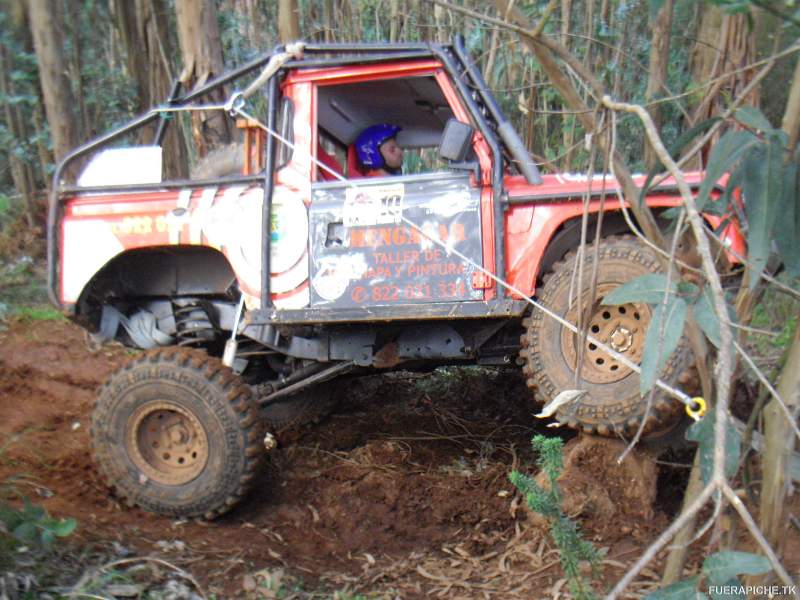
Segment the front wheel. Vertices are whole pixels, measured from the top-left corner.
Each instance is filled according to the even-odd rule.
[[[619,286],[639,276],[660,271],[660,263],[654,252],[629,236],[603,239],[600,243],[596,297],[588,312],[588,331],[596,338],[637,364],[641,362],[646,332],[652,318],[653,308],[642,302],[608,306],[602,304],[602,298]],[[587,340],[585,344],[578,388],[587,391],[580,399],[564,406],[557,413],[557,419],[573,428],[602,435],[634,433],[644,418],[647,400],[641,396],[639,375]],[[582,338],[535,308],[533,314],[523,321],[525,332],[521,338],[523,367],[528,387],[532,389],[536,400],[541,403],[548,403],[564,390],[575,388],[575,372]],[[578,252],[574,250],[554,266],[552,272],[545,277],[538,297],[541,302],[571,323],[578,322],[577,281]],[[665,397],[661,390],[657,390],[644,434],[656,435],[672,428],[680,417],[680,404]],[[690,352],[684,338],[664,366],[660,379],[674,383],[690,363]],[[590,283],[594,253],[589,246],[584,260],[582,311],[590,299]]]
[[[171,516],[214,518],[229,510],[242,498],[254,477],[262,455],[263,428],[248,386],[218,360],[198,350],[169,348],[143,354],[115,372],[101,389],[92,414],[92,444],[97,463],[108,484],[131,505],[137,505],[148,511]]]

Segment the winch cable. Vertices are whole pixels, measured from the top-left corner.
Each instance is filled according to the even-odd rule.
[[[362,187],[357,181],[346,178],[317,159],[309,152],[298,148],[295,144],[267,126],[259,119],[244,110],[245,97],[242,92],[236,92],[222,105],[210,105],[187,107],[163,107],[155,110],[179,111],[184,110],[224,110],[232,116],[240,116],[255,124],[267,134],[288,147],[294,153],[298,151],[318,167],[328,173],[337,180],[355,189]],[[449,255],[454,255],[462,261],[543,313],[577,335],[582,335],[576,325],[565,319],[534,299],[528,296],[512,284],[491,272],[433,234],[429,233],[401,214],[400,221],[445,251]],[[683,391],[657,378],[654,385],[685,405],[686,413],[697,422],[706,413],[706,403],[703,398],[690,396]],[[608,355],[641,376],[641,367],[609,346],[587,333],[585,338]],[[252,84],[247,91],[253,89]]]
[[[442,248],[449,255],[454,255],[496,283],[525,301],[575,334],[581,335],[578,328],[573,324],[534,299],[529,297],[515,286],[481,266],[434,234],[429,233],[401,214],[399,217],[402,222],[436,245]],[[705,401],[698,397],[692,397],[681,390],[659,379],[653,384],[685,405],[687,413],[697,421],[705,411]],[[264,124],[242,108],[243,98],[235,93],[226,104],[230,111],[250,120],[255,123],[269,135],[296,152],[298,148],[291,142]],[[642,368],[623,355],[588,333],[586,339],[595,344],[607,354],[640,375]],[[347,179],[315,158],[310,152],[301,151],[311,162],[338,180],[356,189],[361,187],[356,181]]]

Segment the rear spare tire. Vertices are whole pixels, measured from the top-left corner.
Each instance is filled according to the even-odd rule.
[[[618,286],[639,276],[660,271],[660,263],[655,253],[632,237],[612,237],[600,241],[596,297],[589,314],[588,328],[591,334],[637,364],[641,362],[646,332],[654,309],[646,303],[604,306],[601,299]],[[583,397],[560,408],[556,414],[559,421],[586,432],[607,435],[633,434],[645,416],[647,398],[641,396],[639,375],[586,340],[579,389],[587,391]],[[523,321],[525,332],[521,339],[521,356],[527,384],[538,403],[549,403],[561,391],[575,388],[574,375],[578,354],[579,336],[535,308],[532,315]],[[578,251],[572,251],[545,276],[538,299],[543,304],[570,322],[577,323],[577,279],[573,279],[578,259]],[[655,435],[672,428],[680,418],[680,404],[657,390],[644,433]],[[689,364],[691,355],[684,337],[659,376],[665,382],[675,382]],[[589,299],[591,274],[594,254],[589,246],[584,260],[583,303],[584,311]]]
[[[92,444],[97,463],[108,484],[128,503],[156,513],[177,517],[195,517],[214,518],[229,510],[243,497],[255,475],[263,453],[261,448],[263,429],[249,387],[218,360],[199,350],[168,348],[145,353],[115,372],[101,389],[92,414]]]

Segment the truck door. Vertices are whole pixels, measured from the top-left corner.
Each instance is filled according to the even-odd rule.
[[[319,183],[312,186],[312,199],[310,215],[311,305],[347,308],[375,305],[482,300],[482,290],[473,288],[475,268],[448,251],[451,247],[481,265],[480,193],[467,174],[442,172],[374,179],[360,179],[345,183],[333,182]]]
[[[317,128],[321,136],[334,141],[344,164],[346,180],[323,181],[319,175],[312,185],[309,212],[309,256],[310,302],[312,307],[347,308],[367,308],[371,306],[475,301],[484,299],[475,268],[449,251],[455,249],[476,264],[483,266],[481,185],[469,172],[449,170],[435,155],[442,129],[453,113],[434,75],[383,79],[317,86],[316,101]],[[406,152],[404,175],[364,178],[354,170],[352,142],[364,127],[385,121],[403,127],[396,139]]]

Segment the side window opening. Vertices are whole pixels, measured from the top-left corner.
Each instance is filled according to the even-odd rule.
[[[403,151],[402,174],[409,175],[440,171],[446,168],[438,157],[437,150],[445,124],[454,114],[434,76],[411,77],[334,85],[322,85],[318,87],[317,101],[318,145],[318,159],[323,162],[326,155],[334,158],[347,178],[365,177],[367,171],[358,159],[354,143],[361,132],[375,124],[389,124],[401,128],[396,137],[397,143]],[[318,172],[317,181],[330,179]]]
[[[319,127],[317,140],[316,157],[326,168],[315,165],[316,181],[333,181],[339,179],[334,173],[341,177],[345,176],[343,165],[346,164],[347,148],[333,136],[328,132]]]
[[[281,101],[278,117],[278,132],[280,136],[290,144],[294,145],[294,131],[293,127],[294,119],[294,104],[290,98],[284,97]],[[279,140],[277,144],[276,170],[281,168],[290,162],[293,154],[293,147]]]

